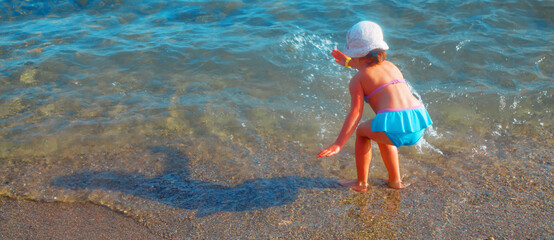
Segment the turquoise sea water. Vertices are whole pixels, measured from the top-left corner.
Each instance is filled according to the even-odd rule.
[[[0,1],[0,196],[41,201],[86,202],[102,205],[140,221],[161,237],[301,237],[341,238],[350,237],[450,238],[462,234],[471,238],[502,237],[548,238],[552,236],[552,145],[554,5],[548,1],[371,1],[354,3],[330,1],[105,1],[91,0],[61,1],[11,1]],[[401,171],[410,188],[399,192],[383,187],[386,171],[376,151],[370,174],[371,194],[356,194],[333,184],[336,177],[355,177],[352,140],[337,157],[316,160],[315,155],[335,140],[349,106],[348,81],[355,72],[336,65],[329,52],[333,49],[342,49],[348,28],[362,19],[380,23],[389,46],[388,59],[398,65],[417,95],[425,104],[435,123],[417,146],[401,148]],[[375,116],[368,107],[363,121]]]

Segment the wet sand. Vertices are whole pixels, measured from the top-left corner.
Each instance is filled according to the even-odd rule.
[[[222,185],[217,188],[223,191],[242,191],[249,188],[248,198],[227,198],[206,188],[207,196],[216,200],[223,206],[230,207],[206,206],[193,209],[186,204],[194,204],[192,197],[185,202],[172,202],[160,194],[150,200],[137,192],[132,196],[119,195],[110,203],[104,203],[107,207],[86,203],[57,202],[51,203],[0,198],[0,239],[374,239],[378,238],[393,239],[523,239],[550,239],[554,236],[552,218],[551,162],[548,158],[527,156],[523,164],[484,164],[478,167],[465,163],[466,156],[447,150],[443,156],[435,155],[439,160],[404,158],[405,181],[409,184],[408,188],[400,191],[387,188],[384,179],[385,170],[381,160],[375,159],[370,180],[369,192],[360,194],[341,187],[329,185],[315,187],[311,185],[296,189],[297,178],[274,179],[268,187],[263,179],[255,182],[244,181],[240,184],[226,190]],[[118,206],[125,202],[131,207],[142,201],[140,208],[153,208],[145,212],[134,214]],[[536,154],[552,156],[551,149],[544,148]],[[103,190],[112,193],[107,188],[114,183],[102,182]],[[488,159],[483,156],[472,156],[483,163]],[[265,202],[269,196],[276,196],[276,202]],[[326,165],[334,160],[326,159],[320,163]],[[520,155],[519,150],[513,150],[515,156]],[[283,196],[276,195],[282,190],[288,190],[282,192]],[[508,158],[504,163],[514,161]],[[534,174],[525,174],[532,170]],[[311,181],[319,180],[306,178]]]
[[[0,198],[0,239],[7,239],[232,239],[503,239],[554,239],[554,205],[552,160],[554,139],[551,122],[542,119],[551,119],[550,111],[537,112],[527,118],[538,119],[498,127],[491,121],[454,121],[461,116],[476,116],[472,114],[445,111],[442,115],[437,114],[436,121],[445,124],[436,126],[450,131],[438,131],[442,137],[428,137],[425,142],[437,148],[406,147],[399,150],[402,176],[408,187],[399,191],[385,187],[386,171],[376,145],[369,178],[370,190],[366,193],[358,193],[338,186],[335,179],[356,177],[352,142],[337,156],[321,159],[314,158],[319,147],[314,144],[307,146],[271,137],[262,137],[257,145],[235,136],[236,140],[222,140],[218,137],[200,138],[159,138],[146,144],[131,144],[74,154],[5,159],[0,170],[0,189],[3,196],[19,199]],[[469,130],[463,131],[456,128],[457,123]]]
[[[50,203],[30,201],[20,201],[8,198],[0,197],[0,239],[162,239],[149,231],[146,227],[119,213],[110,210],[104,207],[92,204],[78,203]]]

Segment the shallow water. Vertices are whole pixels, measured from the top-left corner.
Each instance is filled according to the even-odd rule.
[[[118,211],[144,224],[156,235],[171,238],[313,238],[451,238],[462,235],[471,238],[552,238],[552,119],[553,101],[552,4],[544,1],[428,1],[413,3],[390,1],[365,4],[304,1],[194,1],[72,1],[7,1],[0,3],[0,195],[37,201],[90,202]],[[415,147],[401,148],[401,171],[410,188],[400,191],[385,188],[386,171],[376,150],[370,173],[371,192],[359,195],[334,185],[336,177],[355,177],[353,140],[335,158],[315,159],[317,152],[334,141],[349,106],[347,82],[354,73],[335,64],[329,53],[334,48],[342,49],[348,27],[369,17],[381,25],[390,48],[387,58],[397,64],[427,108],[435,124]],[[374,116],[367,108],[364,120]]]

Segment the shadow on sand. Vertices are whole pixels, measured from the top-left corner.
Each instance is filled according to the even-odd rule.
[[[248,180],[238,185],[230,187],[203,181],[189,179],[189,171],[187,167],[188,160],[185,154],[178,149],[164,146],[159,146],[149,149],[154,153],[163,153],[166,157],[166,170],[162,174],[149,178],[139,174],[110,171],[97,172],[93,171],[83,172],[61,177],[52,181],[53,186],[76,190],[81,189],[99,189],[123,192],[176,207],[185,209],[198,210],[197,215],[207,215],[222,211],[245,211],[289,204],[295,201],[301,188],[337,188],[336,180],[329,178],[311,178],[295,176]]]

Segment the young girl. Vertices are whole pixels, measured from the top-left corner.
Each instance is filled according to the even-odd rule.
[[[347,186],[358,192],[366,192],[368,185],[368,173],[372,155],[371,140],[377,142],[385,165],[389,173],[388,185],[393,188],[398,189],[404,188],[400,174],[397,147],[415,144],[423,135],[425,129],[433,123],[422,103],[412,94],[399,69],[392,63],[385,60],[388,46],[384,41],[381,28],[375,23],[367,21],[362,21],[353,26],[347,34],[347,43],[343,53],[333,49],[332,54],[336,62],[349,68],[355,68],[359,72],[350,80],[349,89],[351,97],[351,107],[339,135],[334,144],[318,153],[318,157],[327,157],[337,154],[342,148],[357,127],[356,133],[355,154],[357,173],[357,179],[350,180],[340,179],[339,184],[343,186]],[[362,123],[358,126],[363,113],[364,101],[366,101],[377,114],[373,119]]]

